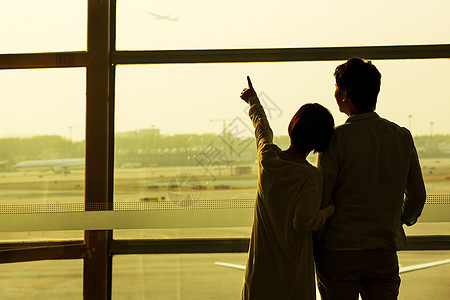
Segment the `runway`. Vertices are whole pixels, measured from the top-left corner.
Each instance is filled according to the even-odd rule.
[[[113,257],[113,270],[112,299],[213,299],[221,300],[238,299],[244,271],[216,266],[215,262],[219,261],[236,264],[245,264],[247,253],[234,254],[191,254],[119,255]],[[118,203],[163,203],[170,206],[178,203],[173,199],[186,199],[187,195],[194,197],[197,204],[210,199],[254,199],[256,190],[256,169],[252,168],[252,174],[236,176],[228,170],[223,170],[212,177],[201,168],[172,168],[117,169],[115,175],[115,187],[114,200]],[[82,260],[63,260],[61,261],[40,261],[0,265],[0,285],[2,289],[1,299],[82,299],[82,279],[83,267]],[[66,175],[60,174],[31,172],[27,173],[0,173],[0,206],[14,205],[71,203],[83,205],[84,199],[84,172],[80,169]],[[122,229],[114,231],[114,239],[166,239],[189,238],[245,238],[250,236],[250,225],[237,227],[230,222],[229,226],[214,228],[174,228]],[[411,300],[444,299],[450,295],[450,288],[448,284],[449,264],[403,274],[399,299]],[[21,241],[83,239],[83,230],[58,231],[0,232],[0,240],[4,242]],[[425,174],[428,192],[436,194],[450,194],[450,180],[445,179],[449,176],[446,168],[436,170],[436,165],[443,166],[442,162],[430,161],[425,170],[433,170],[432,174]],[[401,265],[405,266],[446,259],[450,259],[450,251],[400,251],[399,256]],[[406,229],[408,235],[448,234],[450,230],[450,222],[420,222],[414,226]],[[188,174],[196,177],[190,181],[174,183],[174,177]]]

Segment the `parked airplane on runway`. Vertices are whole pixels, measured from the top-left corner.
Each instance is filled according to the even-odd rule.
[[[45,171],[50,170],[58,174],[61,173],[67,174],[70,173],[70,169],[79,168],[83,167],[85,163],[85,158],[70,158],[68,159],[41,160],[37,160],[23,161],[18,163],[12,168],[15,170],[32,171],[30,170],[39,171]]]

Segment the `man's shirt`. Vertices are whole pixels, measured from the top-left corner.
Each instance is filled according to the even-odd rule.
[[[324,229],[320,234],[322,247],[330,249],[373,249],[377,248],[392,249],[402,249],[406,247],[406,238],[401,224],[414,225],[422,211],[426,196],[425,188],[417,154],[411,134],[408,130],[378,116],[375,112],[353,115],[342,125],[336,128],[329,149],[318,156],[318,166],[324,176],[324,185],[322,207],[326,206],[332,197],[336,204],[335,214],[328,219]]]

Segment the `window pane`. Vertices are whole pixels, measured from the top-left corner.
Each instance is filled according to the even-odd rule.
[[[421,0],[405,1],[380,0],[374,6],[372,2],[353,0],[338,1],[326,0],[317,2],[289,1],[213,1],[205,0],[189,1],[175,0],[169,1],[119,0],[117,4],[117,50],[188,49],[255,48],[349,46],[449,43],[448,36],[450,3],[445,0],[430,0],[425,6]]]
[[[59,51],[65,51],[86,50],[87,30],[87,0],[67,1],[51,0],[27,1],[3,0],[1,5],[0,16],[0,35],[2,39],[0,46],[0,53],[52,52]]]
[[[235,254],[194,254],[172,255],[141,255],[113,256],[113,282],[112,299],[130,298],[135,299],[213,299],[219,300],[238,299],[240,294],[244,271],[240,269],[221,266],[216,264],[218,262],[239,265],[245,268],[247,253],[239,253]],[[447,283],[449,271],[449,264],[424,269],[420,269],[401,274],[402,280],[399,299],[412,300],[437,299],[444,299],[450,294],[450,288]],[[450,259],[449,251],[399,251],[399,258],[400,267],[414,266],[420,264]]]
[[[39,300],[44,299],[81,299],[83,282],[82,278],[83,274],[83,260],[55,260],[53,261],[40,261],[16,263],[0,264],[0,286],[2,286],[2,298],[7,299],[35,299]]]
[[[138,229],[140,230],[126,229],[114,230],[114,239],[178,239],[201,238],[249,238],[251,233],[251,225],[249,221],[248,226],[244,227],[202,228],[183,228],[151,229]],[[251,211],[248,216],[253,216]]]
[[[210,299],[218,300],[239,299],[240,291],[244,272],[240,270],[230,269],[216,266],[214,262],[219,261],[245,263],[247,253],[239,253],[237,254],[194,254],[172,255],[137,255],[113,256],[113,274],[112,299]]]
[[[21,232],[0,232],[0,243],[30,242],[37,241],[49,241],[72,240],[84,240],[84,231],[80,230],[62,231],[45,231],[37,230],[39,231]]]
[[[227,229],[231,237],[249,233],[249,229],[236,224],[242,219],[237,214],[247,209],[249,222],[246,226],[251,226],[253,202],[256,194],[257,174],[256,153],[252,126],[247,114],[248,107],[239,97],[240,92],[247,84],[245,76],[250,75],[262,102],[275,135],[275,142],[282,148],[288,148],[287,127],[291,117],[300,106],[307,102],[317,102],[329,108],[334,116],[336,124],[344,123],[347,117],[338,111],[334,98],[334,68],[342,62],[301,62],[295,63],[210,64],[184,65],[145,65],[119,66],[117,70],[116,95],[116,150],[115,187],[114,198],[117,205],[125,203],[140,203],[148,209],[169,211],[192,209],[235,209],[236,215],[229,218],[228,228],[223,231],[216,229],[210,231],[211,236],[227,234]],[[382,86],[376,111],[382,116],[410,129],[414,136],[422,163],[428,195],[438,195],[437,200],[427,206],[421,221],[448,221],[450,185],[450,120],[446,114],[450,109],[450,95],[446,85],[450,80],[450,62],[446,60],[396,61],[374,61],[382,74]],[[160,234],[171,237],[192,236],[193,230],[180,229],[161,232],[134,232],[133,237],[151,237]],[[209,229],[203,228],[197,232],[202,238]],[[124,237],[132,232],[119,232],[120,236]],[[181,221],[174,212],[174,222]],[[315,157],[311,155],[309,159],[314,165]],[[443,232],[439,227],[430,232]],[[186,220],[182,227],[190,227]]]
[[[3,113],[0,119],[0,214],[59,212],[84,204],[84,153],[85,119],[85,68],[80,68],[67,69],[3,70],[0,73],[2,108]],[[50,238],[50,233],[25,233],[18,235],[16,239],[25,238],[40,239],[44,236]],[[10,239],[2,233],[0,239]],[[68,233],[67,238],[73,238],[73,233]]]
[[[417,270],[401,274],[401,282],[399,299],[410,300],[418,299],[418,300],[446,298],[450,293],[450,288],[446,282],[449,274],[450,274],[450,266],[447,262],[446,264],[426,269],[417,269]],[[450,251],[400,251],[398,254],[400,267],[414,266],[420,264],[435,262],[440,262],[450,259]]]

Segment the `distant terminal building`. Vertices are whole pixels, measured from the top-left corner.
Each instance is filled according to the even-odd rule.
[[[188,158],[193,155],[197,152],[169,152],[142,154],[116,155],[116,163],[117,167],[131,168],[146,167],[169,166],[192,166],[197,165],[195,161]]]
[[[241,165],[256,161],[256,152],[254,146],[246,146],[240,149],[229,150],[229,145],[225,143],[216,134],[187,134],[161,135],[159,128],[153,127],[148,129],[141,129],[133,131],[121,132],[116,133],[115,146],[115,158],[117,167],[132,168],[159,166],[203,166],[207,168],[213,168],[225,166]],[[245,174],[252,171],[238,168],[235,174]]]
[[[116,133],[116,137],[136,137],[155,136],[160,136],[160,129],[158,128],[152,127],[154,128],[142,129],[137,130],[133,131],[123,132],[118,132]]]
[[[252,170],[250,166],[236,166],[234,169],[235,176],[236,175],[242,175],[251,174],[252,172]]]
[[[4,172],[8,170],[8,161],[0,161],[0,172]]]

